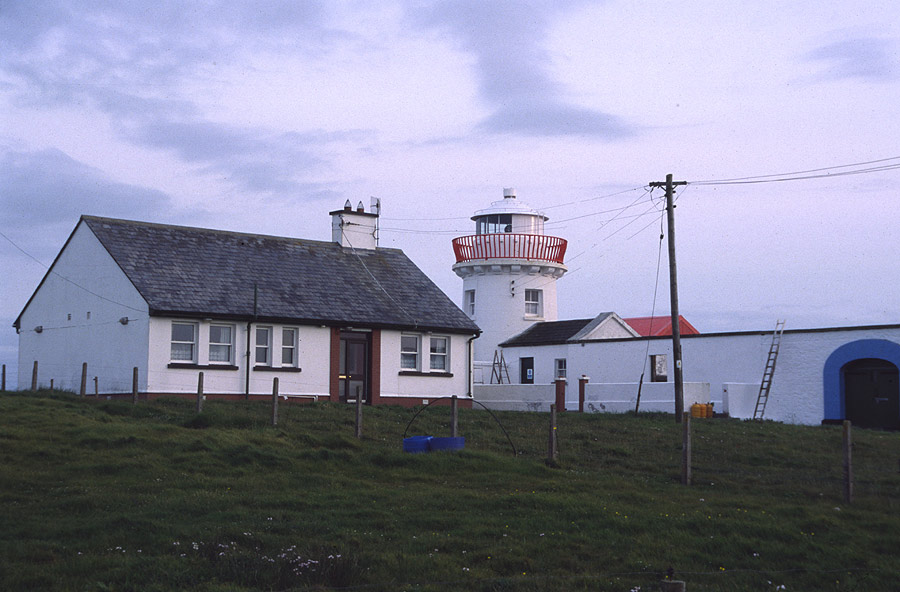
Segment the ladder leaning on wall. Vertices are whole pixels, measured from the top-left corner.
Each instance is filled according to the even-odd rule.
[[[503,384],[503,378],[505,374],[507,384],[511,383],[509,376],[507,363],[504,358],[502,350],[499,351],[499,356],[497,350],[495,350],[493,363],[492,366],[491,384],[495,384],[495,378],[497,379],[496,384]]]
[[[761,420],[765,410],[774,373],[785,323],[785,320],[778,320],[774,331],[762,380],[754,412],[754,419]]]

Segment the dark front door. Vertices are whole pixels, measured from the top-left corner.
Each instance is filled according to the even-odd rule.
[[[526,358],[520,358],[520,384],[534,384],[534,357],[528,357]]]
[[[339,391],[340,400],[346,402],[355,402],[359,397],[365,403],[369,403],[369,342],[368,333],[362,333],[342,332],[340,344]]]
[[[861,427],[888,429],[900,429],[900,389],[898,389],[898,368],[892,363],[877,359],[860,359],[846,364],[843,369],[845,404],[845,417],[855,425]]]

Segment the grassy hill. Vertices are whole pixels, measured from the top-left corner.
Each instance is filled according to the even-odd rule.
[[[462,453],[403,454],[402,435],[415,410],[384,407],[365,409],[363,440],[354,438],[354,408],[327,403],[282,406],[278,428],[269,427],[269,407],[259,403],[209,403],[198,417],[190,401],[165,399],[133,406],[129,402],[85,400],[73,395],[41,392],[0,394],[0,590],[279,590],[330,589],[373,590],[652,590],[668,568],[690,591],[791,590],[898,590],[900,579],[900,434],[854,430],[855,502],[843,503],[841,484],[841,429],[721,420],[694,420],[694,486],[680,485],[681,429],[669,415],[559,415],[560,467],[546,465],[548,414],[497,413],[519,454],[487,411],[460,411],[460,430],[467,440]],[[449,410],[429,408],[415,419],[408,434],[449,435]]]

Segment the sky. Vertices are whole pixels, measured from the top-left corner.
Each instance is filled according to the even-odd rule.
[[[702,332],[768,330],[784,318],[788,329],[899,323],[900,230],[900,4],[892,1],[847,2],[595,1],[327,1],[167,2],[0,0],[0,328],[0,358],[14,387],[17,346],[14,322],[82,214],[330,241],[329,211],[376,197],[382,201],[380,246],[401,248],[457,303],[463,283],[453,272],[452,238],[475,233],[471,214],[502,198],[505,186],[550,218],[545,232],[568,240],[567,273],[558,283],[560,319],[588,318],[609,310],[624,317],[669,313],[667,248],[660,240],[662,191],[647,188],[671,173],[678,182],[675,227],[680,312]]]

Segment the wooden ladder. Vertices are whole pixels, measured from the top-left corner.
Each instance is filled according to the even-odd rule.
[[[778,320],[774,331],[762,380],[754,412],[754,419],[762,420],[764,414],[773,378],[783,332],[785,324],[785,320]]]
[[[497,381],[496,384],[503,384],[503,376],[505,373],[507,385],[511,383],[508,371],[508,367],[504,358],[502,350],[498,352],[496,349],[492,366],[491,384],[495,384],[494,380],[496,376]]]

